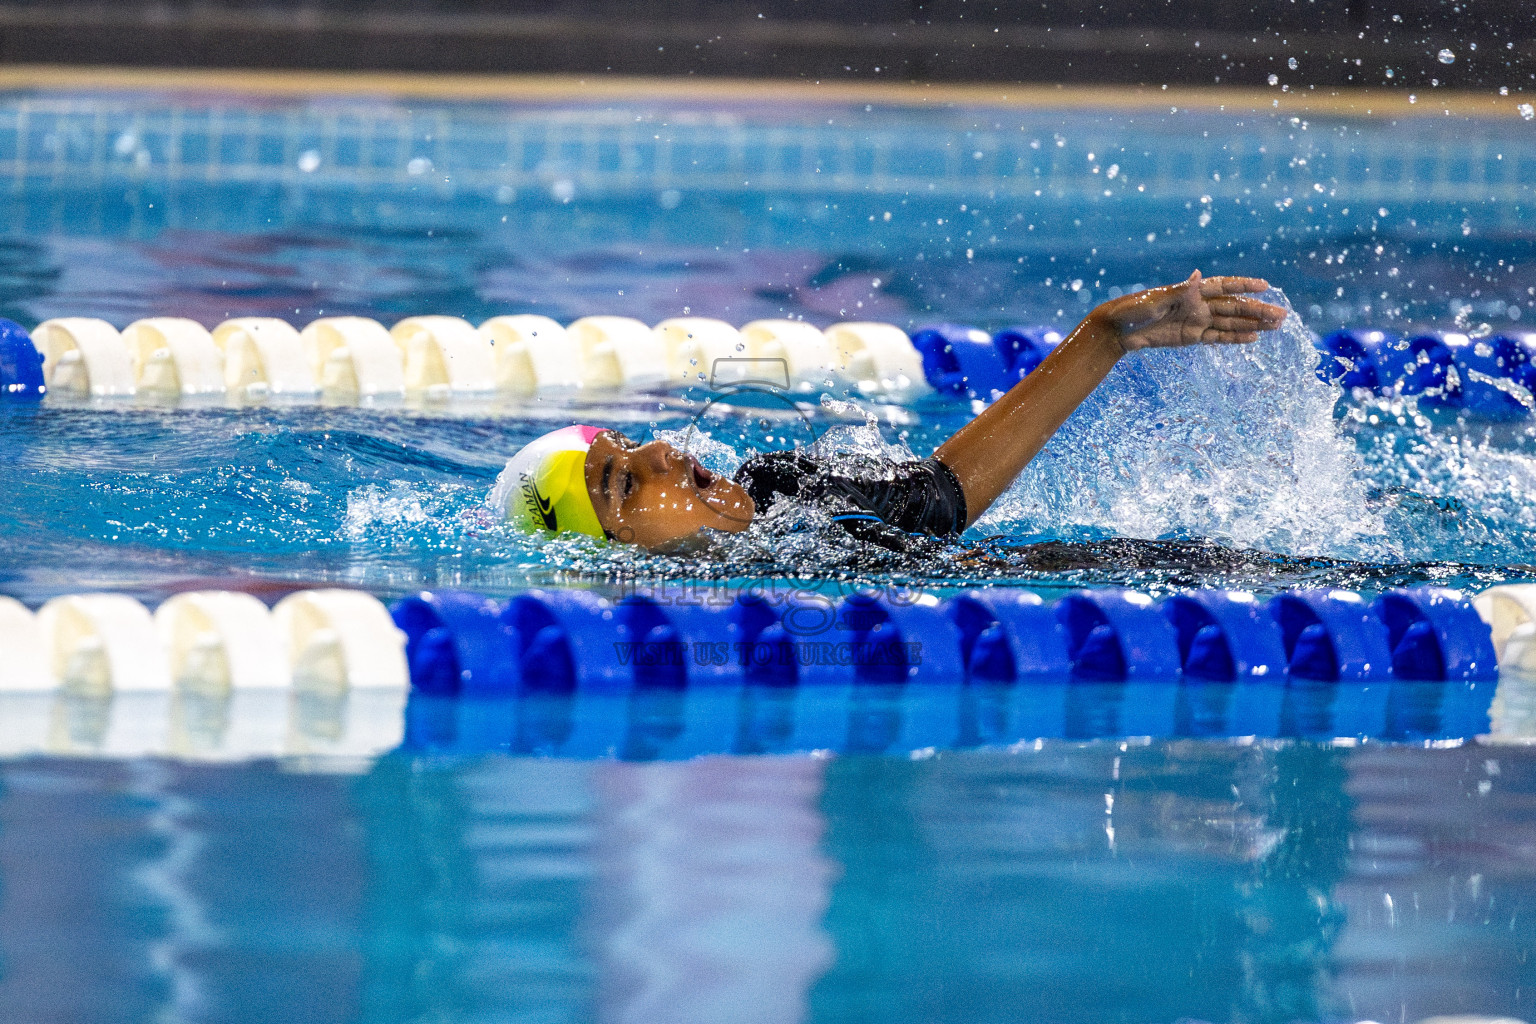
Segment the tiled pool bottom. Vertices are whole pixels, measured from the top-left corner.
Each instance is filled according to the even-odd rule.
[[[625,1022],[1412,1021],[1443,1012],[1528,1015],[1536,1008],[1536,799],[1536,753],[1527,747],[1044,741],[1017,749],[890,757],[714,757],[673,763],[386,756],[358,775],[272,763],[234,767],[155,761],[18,760],[0,764],[0,1018],[17,1021],[621,1021]]]

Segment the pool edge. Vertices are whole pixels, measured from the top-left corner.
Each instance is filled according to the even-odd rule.
[[[930,84],[621,76],[452,74],[335,71],[279,71],[89,67],[48,64],[0,65],[0,91],[96,92],[109,91],[229,93],[280,96],[381,96],[452,101],[566,102],[636,101],[828,104],[840,106],[861,103],[921,108],[964,106],[1148,112],[1165,108],[1377,118],[1428,117],[1519,117],[1520,97],[1438,89],[1420,98],[1407,92],[1364,88],[1287,92],[1239,87],[1152,87],[1015,84]]]

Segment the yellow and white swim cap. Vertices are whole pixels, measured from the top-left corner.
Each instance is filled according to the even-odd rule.
[[[585,481],[585,460],[592,441],[604,428],[574,424],[548,433],[526,445],[511,458],[499,476],[486,502],[505,517],[529,530],[573,531],[603,538],[605,532],[598,521]]]

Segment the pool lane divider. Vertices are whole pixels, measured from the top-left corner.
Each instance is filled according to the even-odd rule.
[[[380,601],[356,591],[323,590],[295,593],[271,609],[250,594],[219,591],[180,594],[162,603],[153,614],[141,603],[117,593],[69,595],[51,600],[35,613],[10,598],[0,598],[0,756],[48,754],[121,757],[170,756],[203,762],[323,756],[328,766],[359,765],[401,745],[408,689],[401,638]]]
[[[760,750],[910,750],[1057,736],[1223,736],[1457,739],[1486,733],[1499,669],[1536,675],[1536,584],[1493,587],[1472,599],[1441,587],[1392,590],[1372,601],[1343,590],[1297,590],[1263,601],[1245,593],[1206,589],[1155,599],[1127,590],[1082,590],[1050,602],[1017,588],[977,587],[945,599],[919,594],[849,596],[733,594],[715,604],[695,590],[675,586],[613,600],[587,591],[529,591],[504,601],[461,591],[424,592],[387,606],[359,590],[297,591],[272,607],[239,591],[176,594],[153,611],[123,594],[84,594],[56,597],[36,612],[0,597],[0,755],[37,752],[227,759],[322,754],[369,757],[401,745],[414,750],[521,750],[573,756],[665,757]]]
[[[237,403],[270,399],[355,404],[415,397],[440,402],[507,396],[551,399],[665,392],[759,381],[805,396],[842,390],[892,402],[908,402],[930,395],[921,355],[903,330],[886,323],[842,323],[822,330],[798,320],[759,320],[739,329],[722,321],[697,317],[670,318],[653,327],[627,316],[586,316],[564,326],[546,316],[495,316],[477,327],[462,318],[437,315],[407,317],[389,329],[377,321],[357,316],[325,317],[299,328],[277,318],[237,317],[209,329],[186,318],[154,317],[134,322],[121,331],[101,319],[69,317],[46,320],[29,333],[10,320],[0,321],[0,401],[35,402],[50,396],[75,400],[143,399],[164,403],[215,396]]]
[[[13,599],[0,597],[0,693],[65,689],[80,693],[161,692],[180,687],[206,693],[223,693],[235,689],[291,689],[339,694],[356,688],[405,690],[409,685],[404,635],[397,629],[386,606],[367,593],[340,588],[294,592],[270,609],[252,595],[225,590],[177,594],[152,611],[130,596],[106,593],[67,595],[48,600],[35,614]]]
[[[406,637],[406,658],[414,687],[434,694],[510,693],[522,690],[625,692],[637,687],[709,685],[724,679],[784,686],[864,683],[959,684],[969,679],[1008,684],[1055,676],[1118,682],[1146,679],[1224,682],[1262,678],[1278,684],[1474,681],[1496,679],[1504,648],[1513,667],[1536,669],[1531,620],[1536,610],[1536,586],[1495,588],[1476,603],[1443,587],[1392,590],[1373,601],[1343,590],[1297,590],[1262,602],[1247,593],[1211,590],[1178,594],[1161,601],[1129,590],[1083,590],[1047,605],[1037,595],[1009,588],[979,588],[942,601],[928,596],[898,601],[862,595],[835,601],[803,596],[774,603],[748,592],[717,606],[687,603],[682,590],[610,600],[584,591],[529,592],[504,603],[461,592],[426,592],[396,603],[393,618]],[[1496,609],[1502,632],[1489,629]]]
[[[1337,382],[1344,388],[1387,397],[1416,396],[1421,405],[1468,413],[1483,419],[1498,421],[1520,420],[1532,416],[1536,384],[1536,332],[1507,332],[1476,338],[1457,332],[1428,332],[1406,336],[1378,330],[1340,330],[1316,340],[1322,356],[1317,375],[1326,382]]]
[[[988,403],[1033,371],[1063,339],[1060,330],[1046,326],[1008,327],[991,334],[964,324],[937,324],[908,335],[889,323],[841,323],[822,330],[798,320],[760,320],[738,328],[708,317],[674,317],[652,327],[627,316],[588,316],[563,326],[548,317],[524,314],[491,318],[477,328],[459,317],[433,315],[408,317],[389,329],[367,317],[328,317],[297,328],[277,318],[236,318],[208,330],[190,319],[154,316],[119,330],[97,318],[56,318],[42,323],[30,334],[13,321],[0,320],[0,401],[35,402],[48,394],[75,399],[140,399],[168,403],[215,396],[239,403],[272,398],[350,404],[416,397],[440,403],[501,396],[555,399],[675,391],[759,381],[803,395],[845,391],[888,402],[908,403],[931,396]],[[1477,339],[1457,332],[1430,332],[1404,337],[1378,330],[1344,330],[1314,339],[1320,354],[1318,377],[1354,393],[1417,397],[1419,403],[1497,421],[1527,418],[1536,407],[1536,333],[1504,333]]]
[[[207,591],[175,595],[152,611],[124,594],[84,594],[56,597],[34,613],[10,598],[0,598],[0,692],[68,688],[95,692],[293,688],[340,692],[352,687],[415,689],[442,694],[585,690],[623,694],[638,686],[688,687],[750,680],[778,686],[863,683],[957,685],[972,680],[1010,685],[1053,676],[1114,683],[1143,679],[1226,682],[1252,678],[1287,685],[1345,682],[1492,680],[1503,667],[1536,672],[1536,584],[1494,587],[1471,599],[1454,590],[1431,587],[1395,589],[1369,601],[1355,592],[1334,589],[1294,590],[1263,600],[1239,591],[1196,590],[1157,599],[1125,589],[1079,590],[1048,604],[1035,593],[1008,587],[977,587],[943,599],[919,593],[830,597],[808,593],[770,598],[749,590],[708,595],[672,585],[616,599],[581,590],[533,590],[502,601],[463,591],[425,591],[387,606],[365,592],[342,589],[305,590],[285,597],[272,608],[241,592]]]

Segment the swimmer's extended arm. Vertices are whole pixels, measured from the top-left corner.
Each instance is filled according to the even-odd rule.
[[[1120,297],[1098,306],[1038,368],[945,442],[934,455],[955,473],[965,495],[968,527],[985,512],[1105,377],[1123,355],[1141,348],[1253,342],[1261,331],[1278,328],[1286,315],[1282,308],[1245,296],[1269,289],[1262,279],[1241,277],[1202,278],[1198,270],[1185,282]]]

